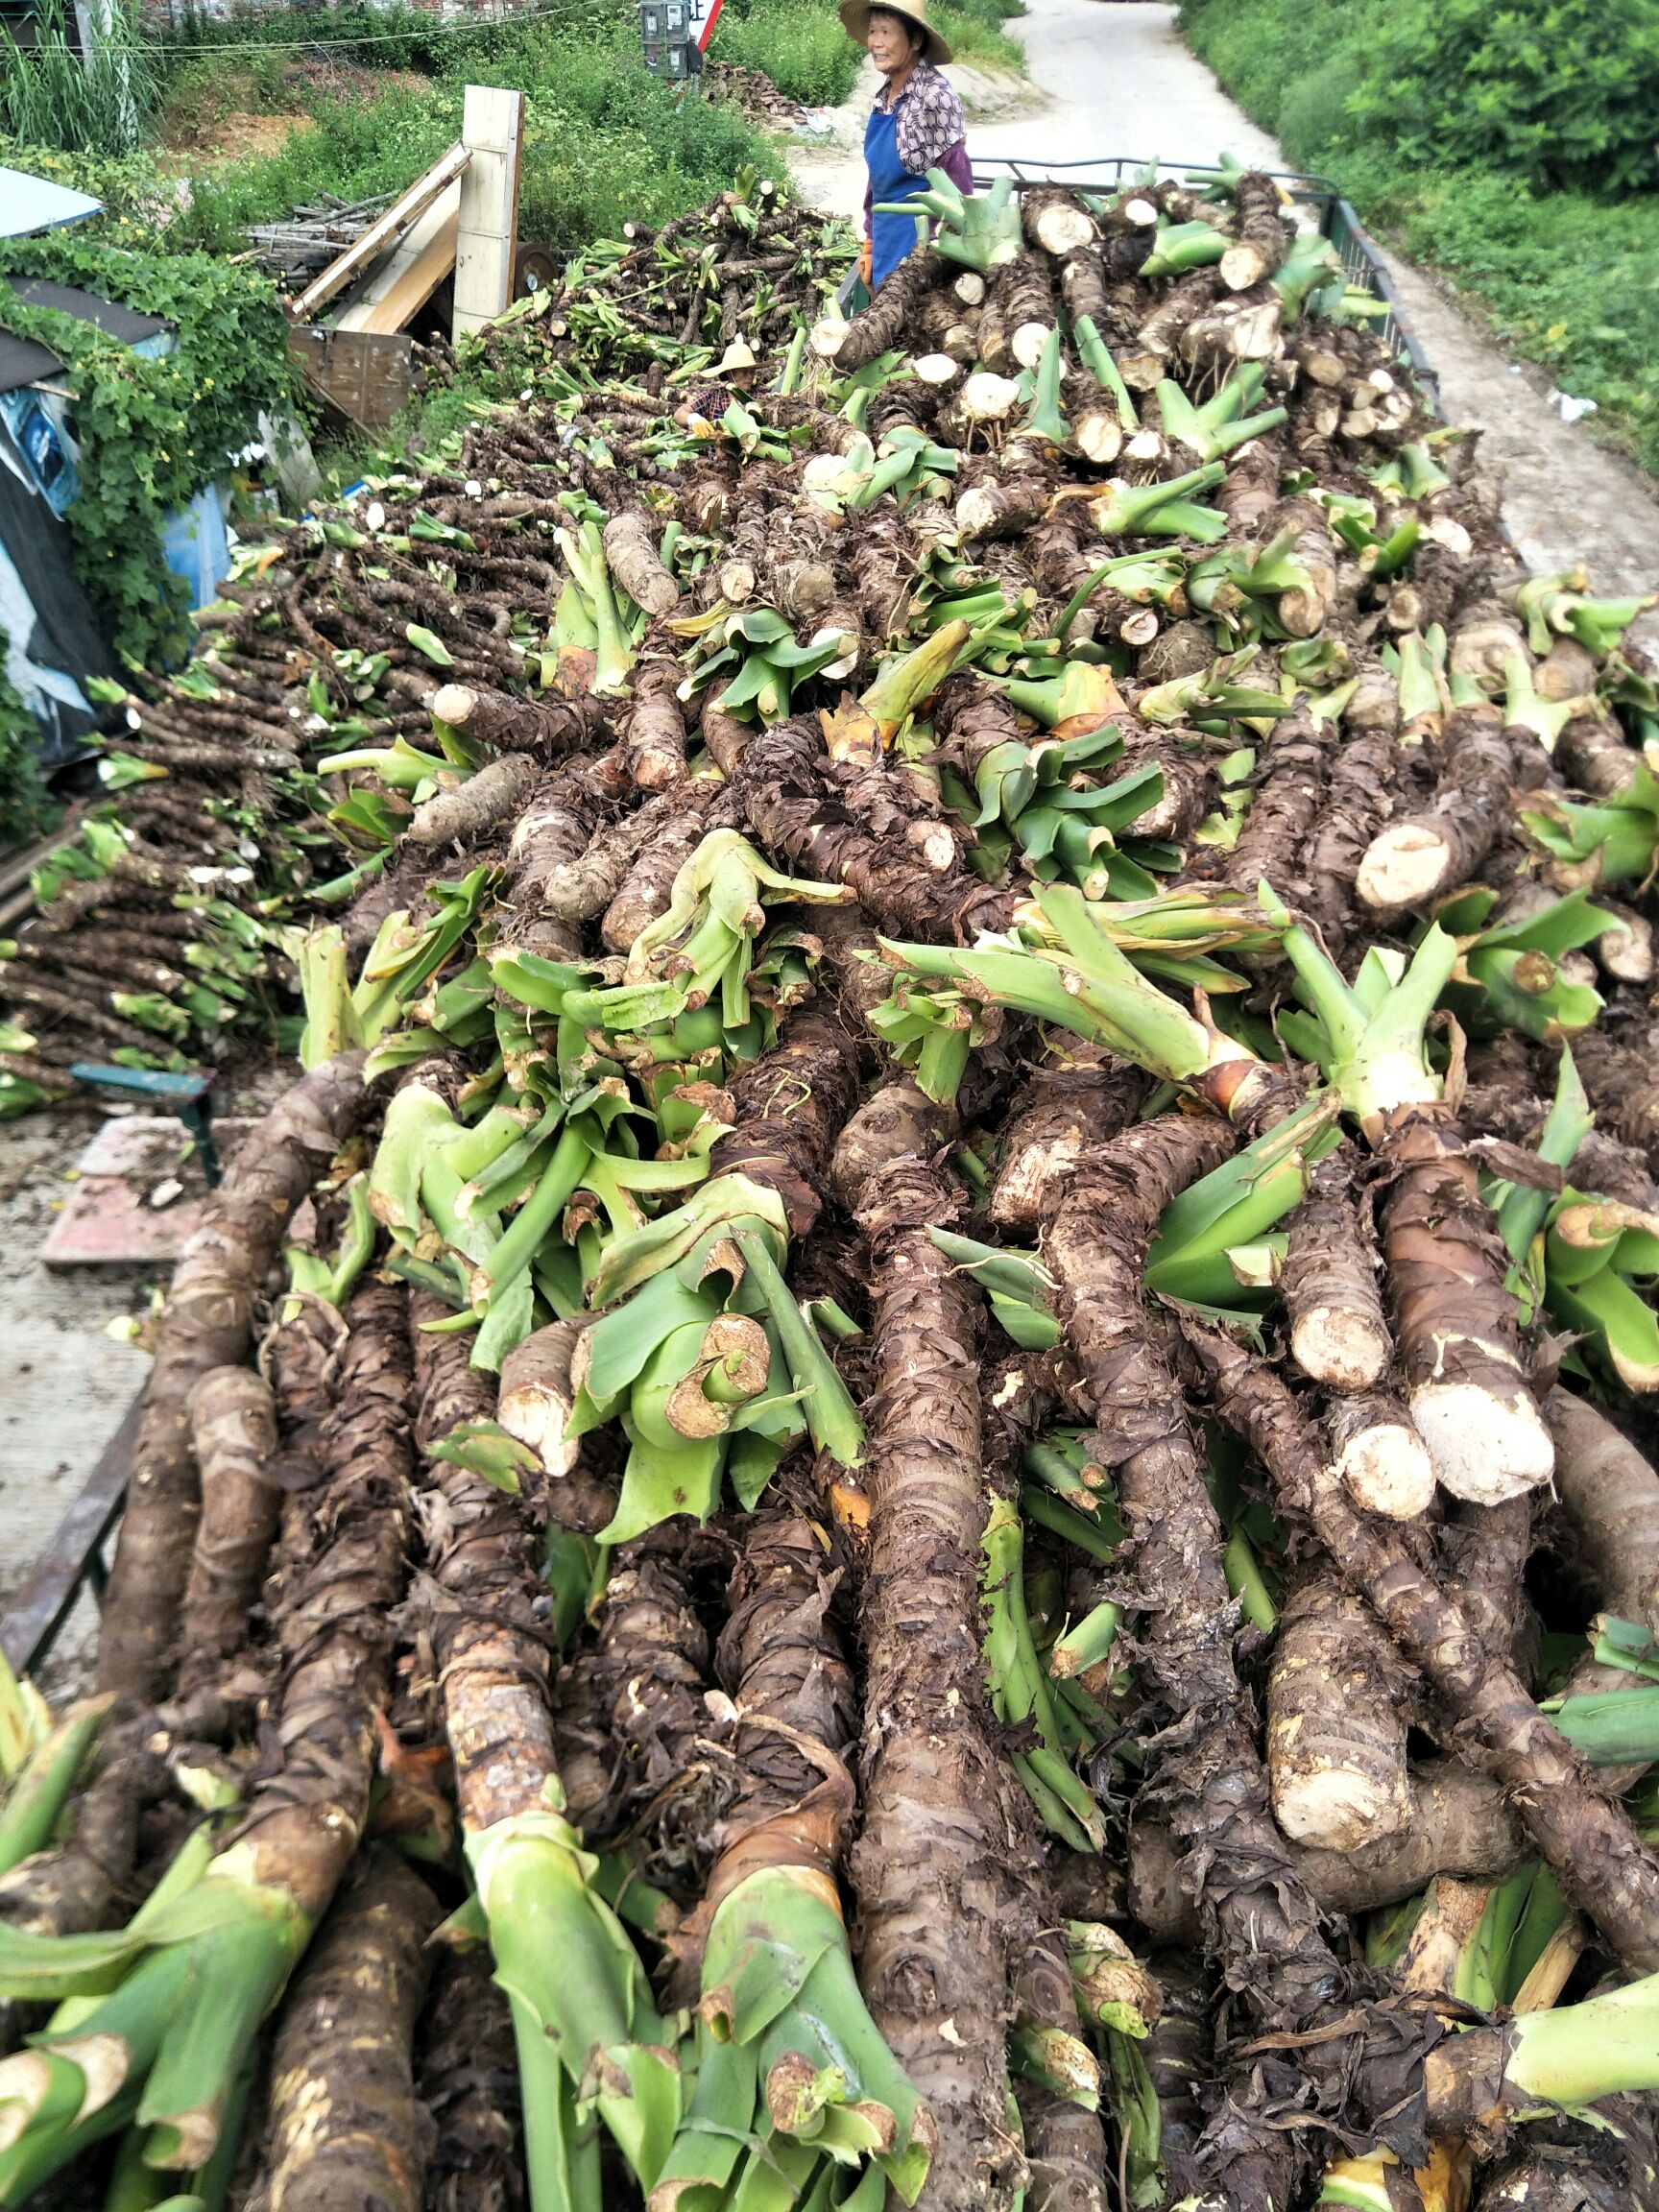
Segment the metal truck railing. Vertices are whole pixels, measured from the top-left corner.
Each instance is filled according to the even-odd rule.
[[[1310,173],[1267,170],[1295,207],[1334,246],[1351,283],[1381,301],[1386,311],[1375,324],[1411,372],[1437,415],[1440,411],[1438,384],[1377,247],[1334,181]],[[1176,178],[1199,180],[1221,173],[1215,163],[1147,162],[1135,156],[1106,156],[1074,162],[1048,162],[1018,156],[982,157],[974,162],[974,183],[982,190],[999,175],[1011,175],[1016,192],[1050,182],[1086,192],[1111,193],[1137,180]],[[868,302],[869,296],[854,271],[837,294],[845,312],[852,315]]]

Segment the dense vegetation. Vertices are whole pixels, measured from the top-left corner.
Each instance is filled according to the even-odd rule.
[[[1659,19],[1644,0],[1525,0],[1497,10],[1472,0],[1184,0],[1182,17],[1190,42],[1257,121],[1277,134],[1292,161],[1337,178],[1366,219],[1383,225],[1408,251],[1445,269],[1483,304],[1499,333],[1575,393],[1592,398],[1649,469],[1659,469],[1659,298],[1651,278],[1659,239],[1659,161],[1651,120],[1659,104]]]

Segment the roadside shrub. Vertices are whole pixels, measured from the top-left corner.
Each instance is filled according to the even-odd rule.
[[[1411,0],[1383,16],[1349,108],[1365,136],[1390,138],[1401,160],[1490,169],[1517,176],[1538,188],[1619,195],[1659,185],[1654,119],[1659,116],[1659,13],[1648,0],[1513,0],[1504,8],[1481,0]]]

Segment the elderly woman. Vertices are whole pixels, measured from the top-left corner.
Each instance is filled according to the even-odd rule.
[[[964,193],[972,189],[972,175],[965,148],[965,111],[939,66],[952,59],[947,42],[926,20],[926,0],[902,0],[902,4],[873,6],[866,0],[843,0],[838,12],[850,36],[864,47],[885,82],[865,130],[865,156],[869,179],[865,204],[865,240],[860,252],[859,273],[874,293],[916,244],[915,219],[902,213],[875,213],[876,204],[904,201],[926,188],[926,169],[942,168]]]

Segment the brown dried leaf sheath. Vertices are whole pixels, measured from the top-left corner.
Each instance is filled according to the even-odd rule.
[[[608,1724],[613,1778],[594,1824],[601,1834],[643,1833],[645,1876],[685,1901],[694,1900],[708,1880],[719,1821],[737,1786],[729,1722],[709,1707],[709,1646],[695,1606],[687,1547],[700,1541],[696,1524],[679,1516],[619,1549],[603,1601],[590,1671],[599,1712]]]
[[[990,1741],[979,1638],[978,1559],[989,1503],[980,1460],[976,1297],[929,1241],[926,1226],[951,1220],[956,1211],[943,1180],[917,1162],[894,1164],[868,1195],[859,1219],[873,1241],[877,1393],[868,1407],[872,1545],[859,1611],[866,1662],[864,1827],[851,1864],[860,1911],[860,1983],[882,2036],[935,2113],[940,2137],[924,2200],[957,2212],[1006,2201],[1021,2163],[1007,2128],[1004,2039],[1010,2005],[1009,1871],[1021,1831],[1007,1766]]]
[[[360,1052],[328,1062],[299,1081],[250,1134],[181,1253],[162,1317],[106,1603],[99,1659],[99,1685],[122,1696],[152,1699],[164,1690],[199,1509],[196,1476],[189,1444],[187,1402],[196,1381],[210,1369],[242,1361],[249,1349],[253,1299],[275,1259],[291,1214],[348,1133],[361,1109]]]
[[[856,1707],[852,1673],[829,1611],[839,1576],[828,1569],[824,1542],[809,1523],[785,1507],[762,1506],[741,1523],[742,1550],[728,1589],[729,1614],[716,1655],[718,1675],[741,1713],[733,1744],[739,1793],[722,1827],[720,1854],[708,1886],[709,1911],[750,1872],[771,1864],[803,1867],[834,1878],[854,1807],[854,1789],[845,1759]]]
[[[850,1038],[832,1014],[813,1004],[792,1014],[776,1047],[743,1071],[732,1085],[736,1125],[716,1142],[709,1156],[710,1177],[737,1172],[776,1192],[784,1206],[792,1238],[804,1238],[817,1219],[824,1201],[824,1181],[835,1136],[848,1118],[856,1094],[856,1055]]]
[[[374,1710],[385,1700],[392,1632],[389,1616],[402,1590],[409,1522],[409,1360],[402,1287],[374,1286],[358,1290],[348,1309],[349,1336],[339,1365],[339,1397],[316,1442],[325,1480],[288,1519],[276,1623],[284,1671],[274,1728],[281,1767],[259,1787],[239,1837],[253,1848],[259,1879],[285,1887],[310,1917],[321,1917],[349,1862],[367,1815],[375,1762]]]
[[[546,1634],[537,1612],[541,1591],[530,1530],[518,1503],[464,1468],[426,1458],[420,1509],[435,1587],[427,1593],[459,1811],[469,1834],[541,1806],[545,1782],[556,1773],[547,1695],[550,1667]],[[427,1292],[414,1291],[407,1301],[419,1398],[416,1436],[422,1453],[462,1422],[491,1418],[494,1395],[492,1379],[469,1365],[467,1338],[423,1333],[421,1323],[443,1318],[448,1310]]]
[[[213,1369],[195,1385],[189,1401],[193,1449],[201,1476],[202,1504],[180,1620],[180,1694],[186,1695],[204,1681],[246,1640],[250,1615],[263,1580],[267,1554],[277,1526],[281,1494],[273,1478],[276,1454],[276,1413],[271,1387],[252,1369],[238,1366]]]
[[[898,838],[874,836],[835,789],[824,762],[818,733],[810,723],[782,722],[751,741],[733,778],[756,836],[772,854],[814,878],[848,884],[876,926],[892,935],[968,941],[979,930],[1005,927],[1010,908],[1009,894],[995,891],[960,870],[934,872],[912,847]]]
[[[410,2048],[428,1976],[427,1939],[441,1915],[437,1900],[423,1880],[393,1851],[381,1849],[368,1861],[356,1884],[337,1900],[282,2008],[273,2051],[267,2169],[249,2212],[422,2212],[430,2124],[414,2092]]]
[[[419,2074],[420,2093],[436,2129],[428,2175],[427,2212],[523,2212],[526,2183],[517,2151],[519,2090],[514,2033],[506,1999],[493,1979],[493,1961],[485,1946],[444,1953],[435,1969],[433,1997],[425,2015]]]
[[[1218,1412],[1249,1442],[1270,1473],[1283,1506],[1307,1518],[1352,1587],[1369,1599],[1403,1652],[1417,1668],[1510,1795],[1530,1835],[1568,1892],[1596,1922],[1611,1948],[1633,1974],[1659,1969],[1659,1861],[1535,1703],[1508,1662],[1487,1651],[1469,1620],[1412,1555],[1396,1526],[1356,1512],[1329,1472],[1298,1406],[1275,1375],[1219,1334],[1190,1326],[1185,1331],[1208,1376]]]

